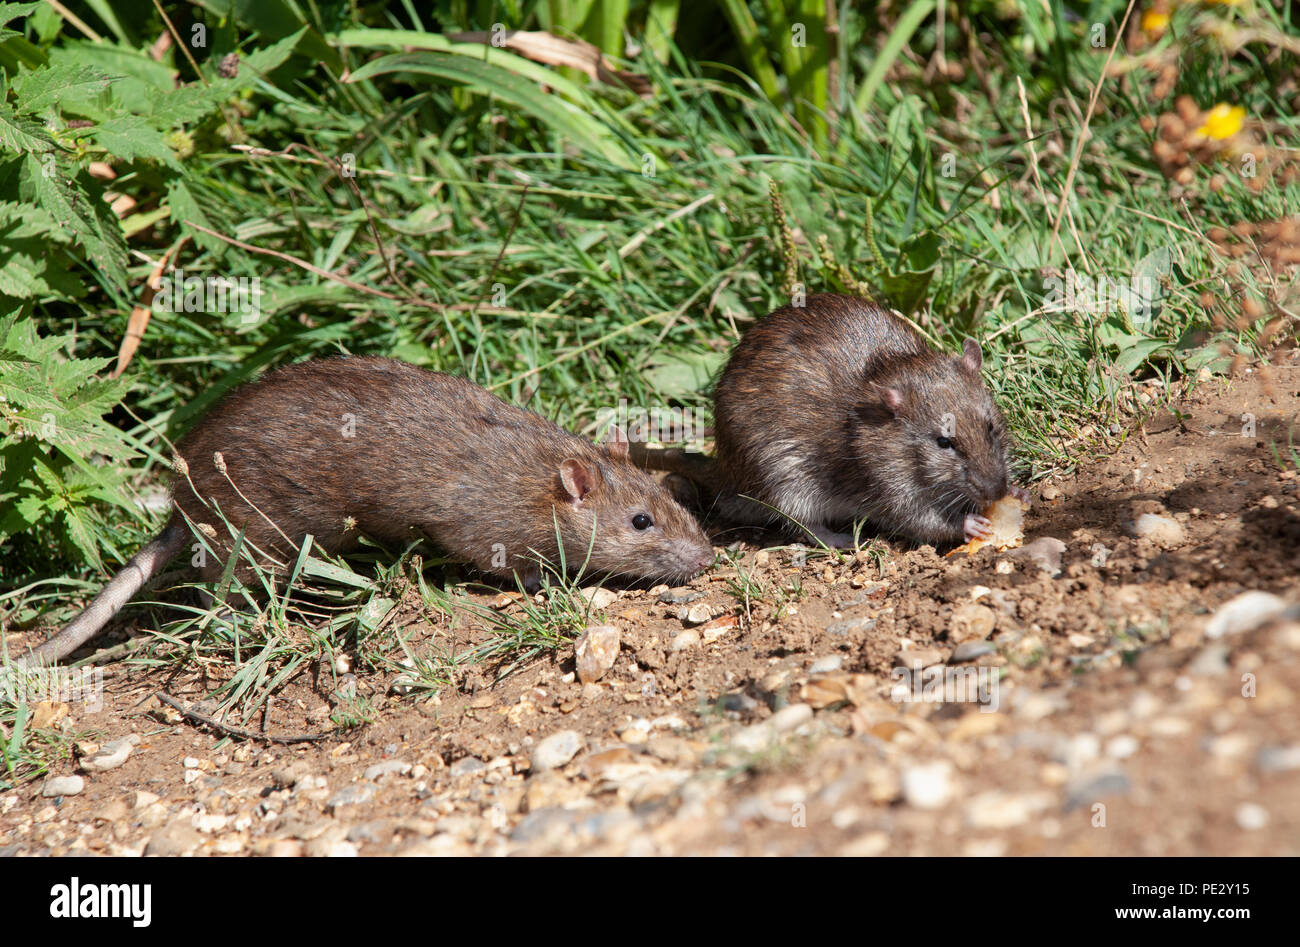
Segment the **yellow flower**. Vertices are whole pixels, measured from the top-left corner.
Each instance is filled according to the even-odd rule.
[[[1170,15],[1162,10],[1155,8],[1149,8],[1143,12],[1140,22],[1141,29],[1147,33],[1158,34],[1163,33],[1170,21]]]
[[[1241,130],[1246,112],[1242,106],[1230,106],[1221,102],[1209,111],[1205,122],[1198,130],[1198,134],[1204,135],[1211,138],[1222,140],[1230,138]]]

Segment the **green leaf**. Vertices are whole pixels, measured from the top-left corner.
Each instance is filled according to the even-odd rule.
[[[144,118],[136,116],[123,116],[105,121],[84,131],[116,158],[129,162],[138,157],[150,158],[180,171],[181,166],[159,132]]]
[[[167,183],[168,201],[171,212],[171,219],[191,235],[198,245],[219,256],[224,255],[227,246],[224,242],[203,232],[194,230],[186,225],[192,222],[212,230],[217,230],[200,207],[185,181],[181,177]]]
[[[32,119],[18,115],[8,103],[0,101],[0,149],[11,152],[29,154],[53,151],[56,147],[55,142],[48,134],[41,123]]]
[[[16,19],[26,17],[43,4],[36,2],[30,3],[0,3],[0,25],[6,25]]]
[[[26,182],[31,186],[36,203],[50,214],[85,250],[88,259],[116,288],[125,289],[127,282],[127,247],[118,221],[97,194],[88,194],[83,188],[90,180],[84,171],[70,184],[63,173],[45,174],[42,160],[35,155],[28,154],[24,167]]]
[[[351,75],[349,82],[358,82],[391,73],[410,73],[430,75],[467,87],[477,92],[491,95],[520,109],[589,152],[618,167],[630,170],[636,167],[636,162],[609,128],[565,99],[543,93],[534,83],[492,63],[457,55],[432,52],[419,52],[390,55],[365,65]]]
[[[709,389],[712,379],[724,361],[724,353],[711,351],[692,351],[678,355],[655,357],[642,374],[660,395],[667,398],[681,398],[698,394]]]
[[[57,104],[67,95],[98,93],[109,86],[110,78],[92,65],[67,63],[23,73],[14,78],[12,85],[16,96],[16,103],[20,112],[28,114],[38,113]]]

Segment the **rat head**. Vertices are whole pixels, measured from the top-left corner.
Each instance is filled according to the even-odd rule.
[[[681,582],[689,579],[713,563],[714,555],[711,543],[693,516],[672,498],[661,484],[627,460],[627,441],[618,440],[600,449],[567,458],[558,467],[556,513],[569,562],[581,561],[590,545],[589,570],[644,579]]]
[[[965,516],[980,511],[1009,492],[1004,420],[980,377],[981,355],[978,343],[967,338],[961,356],[949,357],[926,351],[895,365],[869,387],[857,413],[856,457],[867,468],[885,507],[877,518],[883,525],[919,540],[933,542],[961,541]]]

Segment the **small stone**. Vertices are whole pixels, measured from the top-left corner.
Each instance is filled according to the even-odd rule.
[[[194,816],[192,820],[192,827],[197,831],[204,834],[212,834],[224,830],[230,821],[230,816],[217,813],[201,813]]]
[[[1248,591],[1231,599],[1217,610],[1207,624],[1205,634],[1207,638],[1216,639],[1225,635],[1246,632],[1260,626],[1285,609],[1286,604],[1280,597],[1261,591]]]
[[[992,609],[984,605],[969,602],[954,609],[950,622],[949,639],[956,644],[988,638],[995,629],[996,617]]]
[[[942,760],[929,763],[912,765],[903,769],[901,776],[901,788],[904,801],[916,808],[930,810],[942,808],[948,803],[954,793],[953,780],[953,768],[950,762]]]
[[[124,764],[135,746],[139,743],[140,737],[134,733],[129,736],[111,741],[105,744],[92,754],[83,758],[80,762],[80,768],[87,773],[104,772],[118,767]]]
[[[1015,571],[1015,564],[1009,560],[1004,558],[998,560],[995,565],[995,573],[1002,575],[1009,575]]]
[[[146,808],[160,801],[160,796],[143,790],[136,790],[133,795],[132,800],[132,807],[137,810]]]
[[[1200,676],[1215,676],[1225,673],[1229,667],[1230,649],[1224,644],[1211,644],[1201,649],[1187,666],[1187,671],[1192,674]]]
[[[584,684],[598,681],[612,668],[618,656],[620,647],[620,632],[616,627],[609,625],[601,625],[588,628],[575,642],[575,664],[579,680]]]
[[[768,720],[739,729],[732,737],[732,746],[739,751],[746,753],[758,753],[766,749],[775,741],[777,733]]]
[[[476,775],[486,772],[486,764],[476,757],[468,756],[458,760],[450,766],[449,774],[453,780]]]
[[[707,644],[712,644],[739,627],[739,617],[734,615],[726,615],[707,622],[699,627],[702,643]]]
[[[672,638],[669,646],[669,650],[675,652],[698,646],[700,642],[700,636],[699,632],[692,629],[686,629],[681,632]]]
[[[874,857],[882,854],[889,848],[890,842],[889,835],[883,832],[873,831],[860,836],[847,843],[838,850],[837,855],[844,857]]]
[[[840,621],[834,622],[827,626],[826,631],[832,635],[841,636],[856,632],[869,630],[877,624],[877,618],[864,616],[855,618],[848,618]]]
[[[1236,821],[1240,828],[1249,831],[1263,829],[1268,825],[1270,818],[1268,811],[1263,807],[1255,803],[1246,802],[1238,806],[1235,812]]]
[[[843,655],[831,655],[813,661],[809,666],[808,670],[811,674],[835,672],[839,670],[843,663]]]
[[[549,736],[537,744],[532,754],[531,760],[534,770],[545,770],[557,768],[566,765],[585,745],[585,738],[575,730],[563,730]]]
[[[1127,776],[1121,769],[1104,768],[1086,773],[1067,784],[1066,793],[1065,810],[1069,811],[1080,806],[1091,806],[1101,797],[1112,795],[1121,795],[1129,792],[1131,784]]]
[[[713,608],[705,602],[678,610],[677,616],[684,624],[697,625],[707,622],[713,617]]]
[[[383,776],[395,773],[405,775],[411,771],[411,765],[403,761],[395,760],[386,760],[369,766],[363,773],[363,779],[371,781],[376,780]]]
[[[1064,542],[1053,537],[1041,537],[1020,548],[1012,551],[1008,554],[1025,559],[1037,565],[1039,569],[1053,577],[1060,573],[1062,556],[1067,547]]]
[[[144,849],[145,856],[175,857],[190,854],[203,844],[203,837],[188,824],[188,820],[178,819],[155,831]]]
[[[277,839],[270,843],[266,850],[267,857],[303,857],[303,844],[297,839]]]
[[[1050,501],[1058,499],[1061,495],[1060,489],[1055,484],[1044,484],[1040,491],[1040,497],[1045,501]]]
[[[1164,548],[1173,548],[1184,543],[1185,533],[1182,525],[1172,518],[1149,513],[1138,516],[1132,527],[1132,534],[1138,538],[1147,539]]]
[[[637,744],[644,743],[650,735],[651,725],[649,721],[643,718],[638,718],[631,721],[617,732],[620,740],[629,744]]]
[[[795,729],[813,718],[813,711],[812,707],[804,703],[789,704],[772,715],[767,722],[772,728],[779,732],[783,732]]]
[[[196,769],[200,767],[200,760],[194,757],[186,757],[183,761],[183,769]]]
[[[1136,753],[1139,748],[1139,741],[1134,737],[1127,734],[1116,735],[1106,744],[1106,755],[1114,759],[1125,759]]]
[[[76,775],[52,777],[47,780],[42,789],[42,796],[48,798],[79,795],[84,789],[86,783],[83,777]]]
[[[1272,773],[1291,771],[1300,769],[1300,744],[1294,744],[1287,746],[1272,746],[1262,747],[1256,755],[1255,765],[1261,772]]]
[[[617,594],[611,590],[603,587],[579,589],[579,593],[594,609],[601,610],[606,608],[617,600]]]
[[[909,649],[897,652],[894,660],[895,666],[913,670],[918,670],[940,664],[944,662],[944,653],[934,649]]]
[[[970,827],[988,829],[1006,829],[1025,824],[1029,819],[1049,806],[1052,796],[1047,793],[1010,793],[998,790],[984,792],[970,798],[965,804],[965,817]]]
[[[93,813],[94,819],[111,823],[122,822],[130,818],[130,807],[124,799],[114,799]]]
[[[658,596],[658,601],[665,604],[684,604],[696,601],[704,596],[702,592],[688,587],[678,587],[666,590]]]
[[[948,660],[948,664],[957,664],[975,660],[987,654],[996,652],[996,647],[988,641],[968,641],[960,644],[955,648]]]
[[[375,785],[368,783],[358,783],[346,787],[334,793],[326,802],[326,809],[335,810],[350,805],[362,804],[371,800],[376,792]]]

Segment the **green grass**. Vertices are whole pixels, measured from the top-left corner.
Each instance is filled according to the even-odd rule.
[[[259,317],[155,312],[126,376],[131,391],[105,415],[129,451],[119,506],[80,496],[105,568],[90,571],[77,545],[45,523],[11,536],[0,555],[0,618],[9,629],[67,621],[90,590],[162,523],[131,502],[165,477],[171,443],[225,392],[276,364],[345,352],[393,356],[466,376],[592,437],[601,411],[620,402],[708,409],[708,378],[749,323],[784,302],[788,268],[808,292],[868,287],[900,302],[933,342],[955,352],[968,334],[982,339],[988,381],[1008,417],[1026,476],[1075,465],[1124,420],[1119,393],[1133,377],[1175,377],[1228,362],[1218,343],[1253,353],[1256,328],[1214,329],[1213,307],[1235,312],[1243,292],[1286,298],[1292,276],[1250,268],[1234,282],[1204,229],[1282,216],[1300,200],[1300,186],[1275,179],[1258,195],[1232,174],[1224,188],[1173,200],[1140,119],[1170,111],[1175,96],[1244,105],[1266,143],[1295,140],[1298,112],[1273,91],[1296,60],[1264,38],[1227,53],[1193,27],[1211,18],[1278,36],[1297,31],[1271,9],[1183,8],[1156,49],[1177,49],[1181,71],[1165,98],[1153,100],[1151,76],[1140,69],[1102,81],[1085,137],[1083,120],[1110,51],[1089,45],[1089,25],[1101,21],[1114,39],[1125,2],[1093,2],[1081,22],[1053,3],[950,3],[940,44],[930,3],[902,4],[900,14],[841,10],[837,89],[829,96],[825,56],[779,45],[777,28],[805,5],[765,5],[750,34],[709,42],[709,22],[749,30],[734,3],[691,12],[672,3],[633,4],[627,22],[635,33],[652,5],[677,34],[658,32],[635,60],[615,64],[650,78],[651,98],[554,71],[505,51],[445,42],[441,29],[537,26],[537,4],[455,4],[457,22],[416,21],[404,3],[360,14],[352,4],[322,3],[286,61],[245,77],[213,113],[169,132],[175,163],[118,155],[83,138],[76,161],[115,160],[113,189],[139,202],[127,221],[126,284],[116,284],[69,243],[54,251],[83,289],[39,291],[23,303],[43,336],[68,335],[61,357],[111,360],[152,264],[187,235],[177,262],[188,274],[259,278],[264,293]],[[414,585],[429,615],[471,612],[456,580],[377,553],[366,565],[300,576],[247,613],[196,609],[161,633],[176,646],[166,661],[212,662],[230,672],[221,697],[246,717],[285,679],[344,650],[365,654],[366,670],[405,668],[423,694],[448,685],[462,665],[493,660],[501,670],[567,641],[589,617],[569,594],[554,594],[512,616],[474,614],[494,630],[482,647],[399,659],[373,613]],[[149,4],[87,43],[46,11],[0,50],[6,72],[65,47],[125,70],[162,29]],[[1048,279],[1069,269],[1122,281],[1138,269],[1158,275],[1163,287],[1153,318],[1135,326],[1130,312],[1044,313]],[[212,47],[197,58],[210,83],[220,57],[242,43],[244,58],[289,34],[270,26],[270,6],[211,28]],[[553,4],[548,15],[616,53],[615,17],[592,17],[584,4]],[[793,239],[791,259],[770,201],[775,186]],[[189,63],[175,59],[183,83],[200,86]],[[337,173],[342,155],[353,155],[354,178]],[[931,69],[941,44],[952,72]]]

